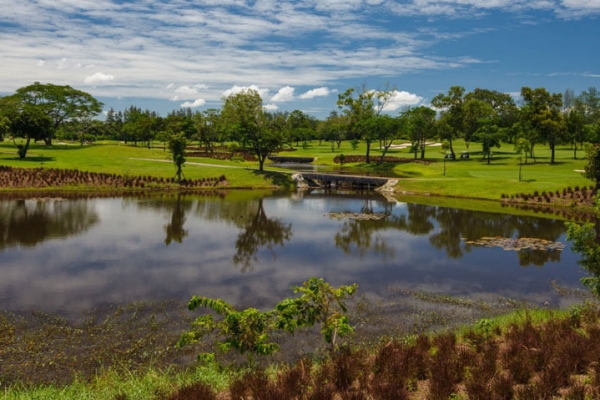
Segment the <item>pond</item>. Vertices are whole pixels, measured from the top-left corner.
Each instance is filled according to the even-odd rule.
[[[477,299],[508,298],[563,308],[566,300],[553,289],[553,281],[576,291],[582,288],[579,280],[584,274],[565,239],[564,220],[470,211],[403,202],[390,202],[376,193],[316,191],[289,193],[229,192],[199,195],[169,194],[138,197],[16,199],[0,199],[0,309],[15,311],[40,310],[70,315],[102,305],[157,300],[186,300],[193,295],[220,297],[238,306],[271,307],[279,300],[291,295],[290,286],[300,284],[311,276],[322,277],[336,285],[358,283],[360,293],[384,296],[394,290],[411,290]]]

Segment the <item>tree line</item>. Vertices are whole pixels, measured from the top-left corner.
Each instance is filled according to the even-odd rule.
[[[99,139],[116,140],[149,147],[156,141],[167,143],[175,135],[181,135],[190,143],[196,141],[210,153],[218,146],[233,142],[257,157],[261,171],[268,155],[283,147],[305,146],[312,141],[329,142],[334,152],[344,140],[357,144],[362,141],[366,145],[365,162],[371,162],[371,148],[376,144],[381,150],[379,161],[383,161],[387,152],[396,140],[409,141],[415,159],[426,157],[426,145],[432,141],[441,141],[447,158],[455,159],[454,142],[462,139],[468,149],[471,143],[480,143],[483,156],[490,162],[493,149],[504,143],[513,144],[516,152],[535,160],[536,145],[547,145],[551,151],[550,164],[555,162],[556,145],[567,144],[572,146],[574,159],[585,142],[600,143],[600,92],[593,86],[577,95],[570,88],[563,93],[550,93],[544,88],[522,87],[518,105],[511,95],[492,90],[478,88],[470,92],[457,85],[433,98],[430,106],[406,107],[396,114],[388,112],[396,89],[375,90],[351,88],[338,95],[335,109],[325,118],[320,120],[300,110],[270,112],[265,109],[259,93],[251,89],[225,97],[221,108],[194,112],[189,108],[174,110],[164,117],[153,111],[132,106],[122,111],[108,110],[104,120],[96,119],[103,107],[102,103],[89,94],[70,87],[36,82],[0,99],[0,140],[22,137],[24,141],[15,142],[20,157],[25,157],[31,140],[52,145],[52,139],[85,141]]]

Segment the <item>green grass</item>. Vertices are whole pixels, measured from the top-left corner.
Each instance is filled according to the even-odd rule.
[[[367,171],[386,168],[400,179],[395,191],[413,193],[466,198],[499,200],[502,194],[506,195],[561,190],[568,186],[593,186],[592,181],[583,177],[580,171],[584,169],[586,162],[583,151],[578,151],[578,160],[573,159],[573,150],[568,146],[560,146],[556,149],[555,164],[550,164],[550,149],[544,145],[536,145],[536,162],[531,159],[521,165],[520,155],[514,153],[512,144],[503,144],[501,148],[495,150],[490,165],[483,159],[479,143],[470,143],[469,150],[471,158],[467,159],[445,160],[440,147],[428,147],[426,151],[426,162],[376,165],[376,161],[381,154],[381,150],[377,148],[378,142],[371,149],[372,164],[345,164],[344,168],[361,168]],[[346,155],[364,155],[366,147],[362,143],[358,150],[353,150],[348,142],[342,143],[342,147],[332,152],[328,143],[323,143],[320,147],[316,141],[304,149],[299,149],[292,155],[305,156],[313,155],[318,157],[317,164],[336,165],[332,159],[342,153]],[[385,155],[413,159],[413,154],[406,149],[392,149]],[[468,149],[461,140],[453,144],[457,155]],[[519,180],[519,171],[521,167],[521,180]]]
[[[133,372],[125,368],[113,368],[102,371],[91,381],[77,379],[69,385],[64,386],[52,385],[32,387],[25,387],[18,385],[6,388],[0,392],[0,399],[10,400],[43,399],[79,400],[83,399],[96,400],[123,398],[130,400],[144,400],[168,396],[179,388],[197,382],[202,382],[208,385],[216,392],[225,390],[235,376],[235,371],[221,368],[216,363],[212,363],[183,371],[165,370],[158,370],[151,367],[142,372]]]
[[[111,142],[100,144],[82,146],[76,145],[61,145],[57,144],[50,147],[37,144],[32,144],[25,159],[19,159],[16,154],[16,150],[12,142],[0,142],[0,165],[22,168],[36,168],[40,167],[62,169],[77,169],[84,171],[136,176],[152,176],[168,178],[174,177],[176,169],[170,161],[170,153],[166,152],[161,148],[155,148],[137,147]],[[290,180],[287,176],[266,171],[262,172],[257,171],[257,163],[240,163],[198,158],[188,158],[183,170],[186,179],[193,179],[212,178],[226,175],[230,188],[272,188],[276,185],[285,187],[290,185]]]
[[[296,151],[279,153],[283,155],[317,157],[314,163],[336,171],[341,168],[360,173],[383,171],[400,178],[396,189],[398,193],[430,194],[440,196],[494,200],[499,200],[502,195],[515,195],[520,193],[549,192],[577,186],[590,186],[594,183],[580,174],[587,162],[582,157],[574,161],[572,149],[567,146],[556,148],[556,164],[549,164],[550,150],[544,145],[536,146],[537,160],[520,165],[520,158],[512,149],[512,145],[504,144],[500,149],[496,149],[490,165],[482,158],[479,144],[473,143],[469,148],[471,159],[444,160],[440,147],[427,147],[426,162],[389,163],[377,164],[381,152],[376,141],[372,147],[370,164],[360,163],[338,165],[333,159],[340,155],[365,155],[365,144],[361,143],[355,151],[347,140],[332,151],[329,142],[312,141],[304,149],[301,145]],[[169,153],[160,148],[137,147],[111,142],[85,146],[73,145],[55,145],[51,147],[33,144],[25,160],[18,159],[13,143],[6,141],[0,144],[0,164],[16,167],[42,167],[113,173],[127,175],[148,175],[160,177],[174,177],[175,167],[169,161]],[[184,170],[185,177],[189,179],[211,178],[225,175],[231,188],[254,188],[291,187],[288,173],[280,174],[283,170],[271,167],[269,161],[265,165],[265,172],[258,172],[258,162],[237,162],[188,157]],[[406,149],[391,149],[386,155],[412,159],[414,155]],[[455,144],[456,155],[467,149],[465,144],[459,140]],[[518,180],[520,168],[522,180]],[[583,152],[579,150],[578,155],[583,157]]]

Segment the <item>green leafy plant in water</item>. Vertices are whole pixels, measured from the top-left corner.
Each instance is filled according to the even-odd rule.
[[[188,309],[193,311],[199,307],[209,308],[223,318],[216,319],[210,314],[200,315],[192,324],[192,329],[184,332],[177,343],[178,347],[199,342],[206,335],[215,332],[223,339],[217,342],[219,351],[225,353],[235,350],[241,354],[248,354],[248,361],[252,363],[253,355],[271,355],[279,350],[279,345],[270,341],[269,334],[274,330],[283,330],[293,334],[297,329],[321,324],[321,332],[325,341],[335,347],[337,337],[344,337],[354,331],[346,316],[347,310],[345,299],[356,292],[358,285],[343,285],[336,289],[322,279],[313,277],[299,286],[293,287],[294,293],[302,293],[299,297],[285,299],[276,305],[275,309],[263,312],[253,308],[238,310],[224,300],[205,297],[193,296],[188,304]],[[198,360],[204,359],[202,354]]]
[[[294,293],[301,293],[300,297],[281,301],[275,308],[277,319],[277,327],[291,333],[300,328],[313,326],[317,323],[321,324],[321,332],[325,341],[335,347],[337,337],[343,337],[353,332],[353,328],[350,324],[346,315],[347,311],[345,299],[356,292],[358,284],[343,285],[338,288],[333,287],[322,279],[313,277],[299,286],[294,287]]]
[[[199,316],[192,324],[194,328],[183,333],[177,344],[179,348],[187,344],[197,343],[201,338],[210,333],[217,331],[219,336],[223,337],[223,341],[217,342],[219,351],[226,353],[233,349],[242,354],[248,354],[248,359],[252,362],[252,355],[270,355],[279,350],[279,346],[275,343],[270,342],[269,333],[272,327],[273,311],[262,312],[254,308],[250,308],[239,311],[223,300],[204,297],[193,296],[188,305],[188,310],[194,310],[201,306],[212,310],[223,317],[216,321],[211,314]]]

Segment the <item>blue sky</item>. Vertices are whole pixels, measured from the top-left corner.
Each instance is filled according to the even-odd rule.
[[[105,108],[123,109],[133,104],[163,114],[181,107],[192,107],[198,110],[221,107],[224,96],[249,87],[259,90],[267,109],[281,111],[299,109],[322,119],[336,108],[337,94],[351,87],[374,89],[395,88],[394,101],[387,111],[395,113],[405,106],[427,105],[433,97],[455,85],[463,86],[469,91],[479,87],[518,95],[522,86],[543,87],[552,92],[563,92],[568,88],[578,93],[591,87],[600,87],[600,0],[309,0],[293,1],[259,0],[0,0],[0,94],[6,95],[35,81],[72,86],[90,93],[105,103]]]

